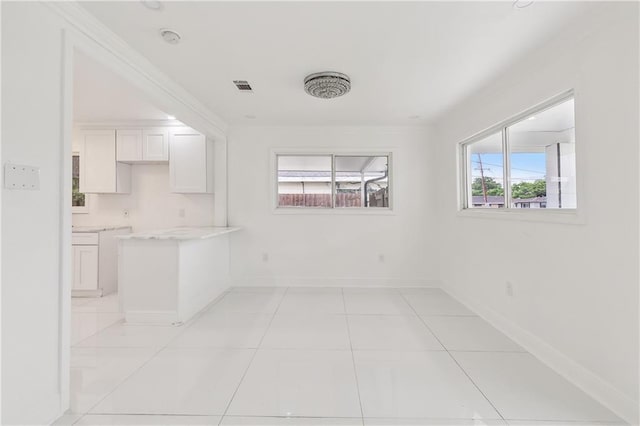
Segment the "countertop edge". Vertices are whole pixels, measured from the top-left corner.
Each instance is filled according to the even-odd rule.
[[[164,230],[136,233],[118,236],[116,238],[123,240],[152,240],[175,241],[186,241],[203,240],[235,232],[242,229],[239,227],[221,227],[216,230],[216,227],[211,227],[209,228],[173,228]],[[184,230],[193,232],[193,234],[175,235],[169,234],[172,232]]]

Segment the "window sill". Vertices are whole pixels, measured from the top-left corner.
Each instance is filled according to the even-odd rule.
[[[465,209],[458,210],[457,217],[480,219],[517,221],[551,223],[563,224],[582,225],[587,223],[583,213],[579,210],[575,209],[568,209],[564,210],[556,209],[535,209],[535,211],[522,209]]]
[[[280,214],[287,215],[365,215],[384,216],[395,215],[395,211],[391,208],[363,208],[359,207],[345,208],[324,208],[320,207],[316,208],[310,207],[277,207],[273,209],[273,214],[280,215]]]

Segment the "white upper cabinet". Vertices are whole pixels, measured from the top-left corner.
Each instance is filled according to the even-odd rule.
[[[167,162],[169,153],[169,132],[167,128],[147,128],[132,130],[127,129],[116,131],[117,145],[117,161],[129,163],[142,162],[150,163]]]
[[[142,133],[142,138],[143,142],[142,147],[142,157],[143,161],[169,161],[169,131],[165,128],[154,128],[152,129],[144,129]]]
[[[131,170],[129,165],[117,162],[116,155],[116,130],[86,130],[81,132],[81,156],[80,191],[84,193],[129,193],[131,185]]]
[[[116,130],[116,136],[117,144],[116,142],[117,161],[128,162],[141,161],[143,154],[143,130]]]
[[[213,142],[200,133],[188,127],[159,127],[155,128],[94,130],[81,130],[80,153],[81,158],[80,191],[86,193],[129,193],[131,189],[131,167],[136,164],[169,164],[170,180],[170,191],[176,193],[213,193]]]
[[[207,140],[205,136],[189,128],[172,128],[169,133],[169,142],[170,160],[169,164],[170,172],[170,191],[178,193],[213,193],[213,143]]]

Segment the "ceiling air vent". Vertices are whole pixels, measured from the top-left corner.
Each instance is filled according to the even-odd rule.
[[[238,89],[239,91],[246,92],[253,92],[252,88],[248,82],[249,81],[243,80],[234,80],[233,82]]]

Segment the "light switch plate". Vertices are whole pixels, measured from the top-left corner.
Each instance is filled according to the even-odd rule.
[[[32,166],[7,163],[5,164],[4,177],[4,185],[6,189],[29,190],[40,190],[40,168]]]

